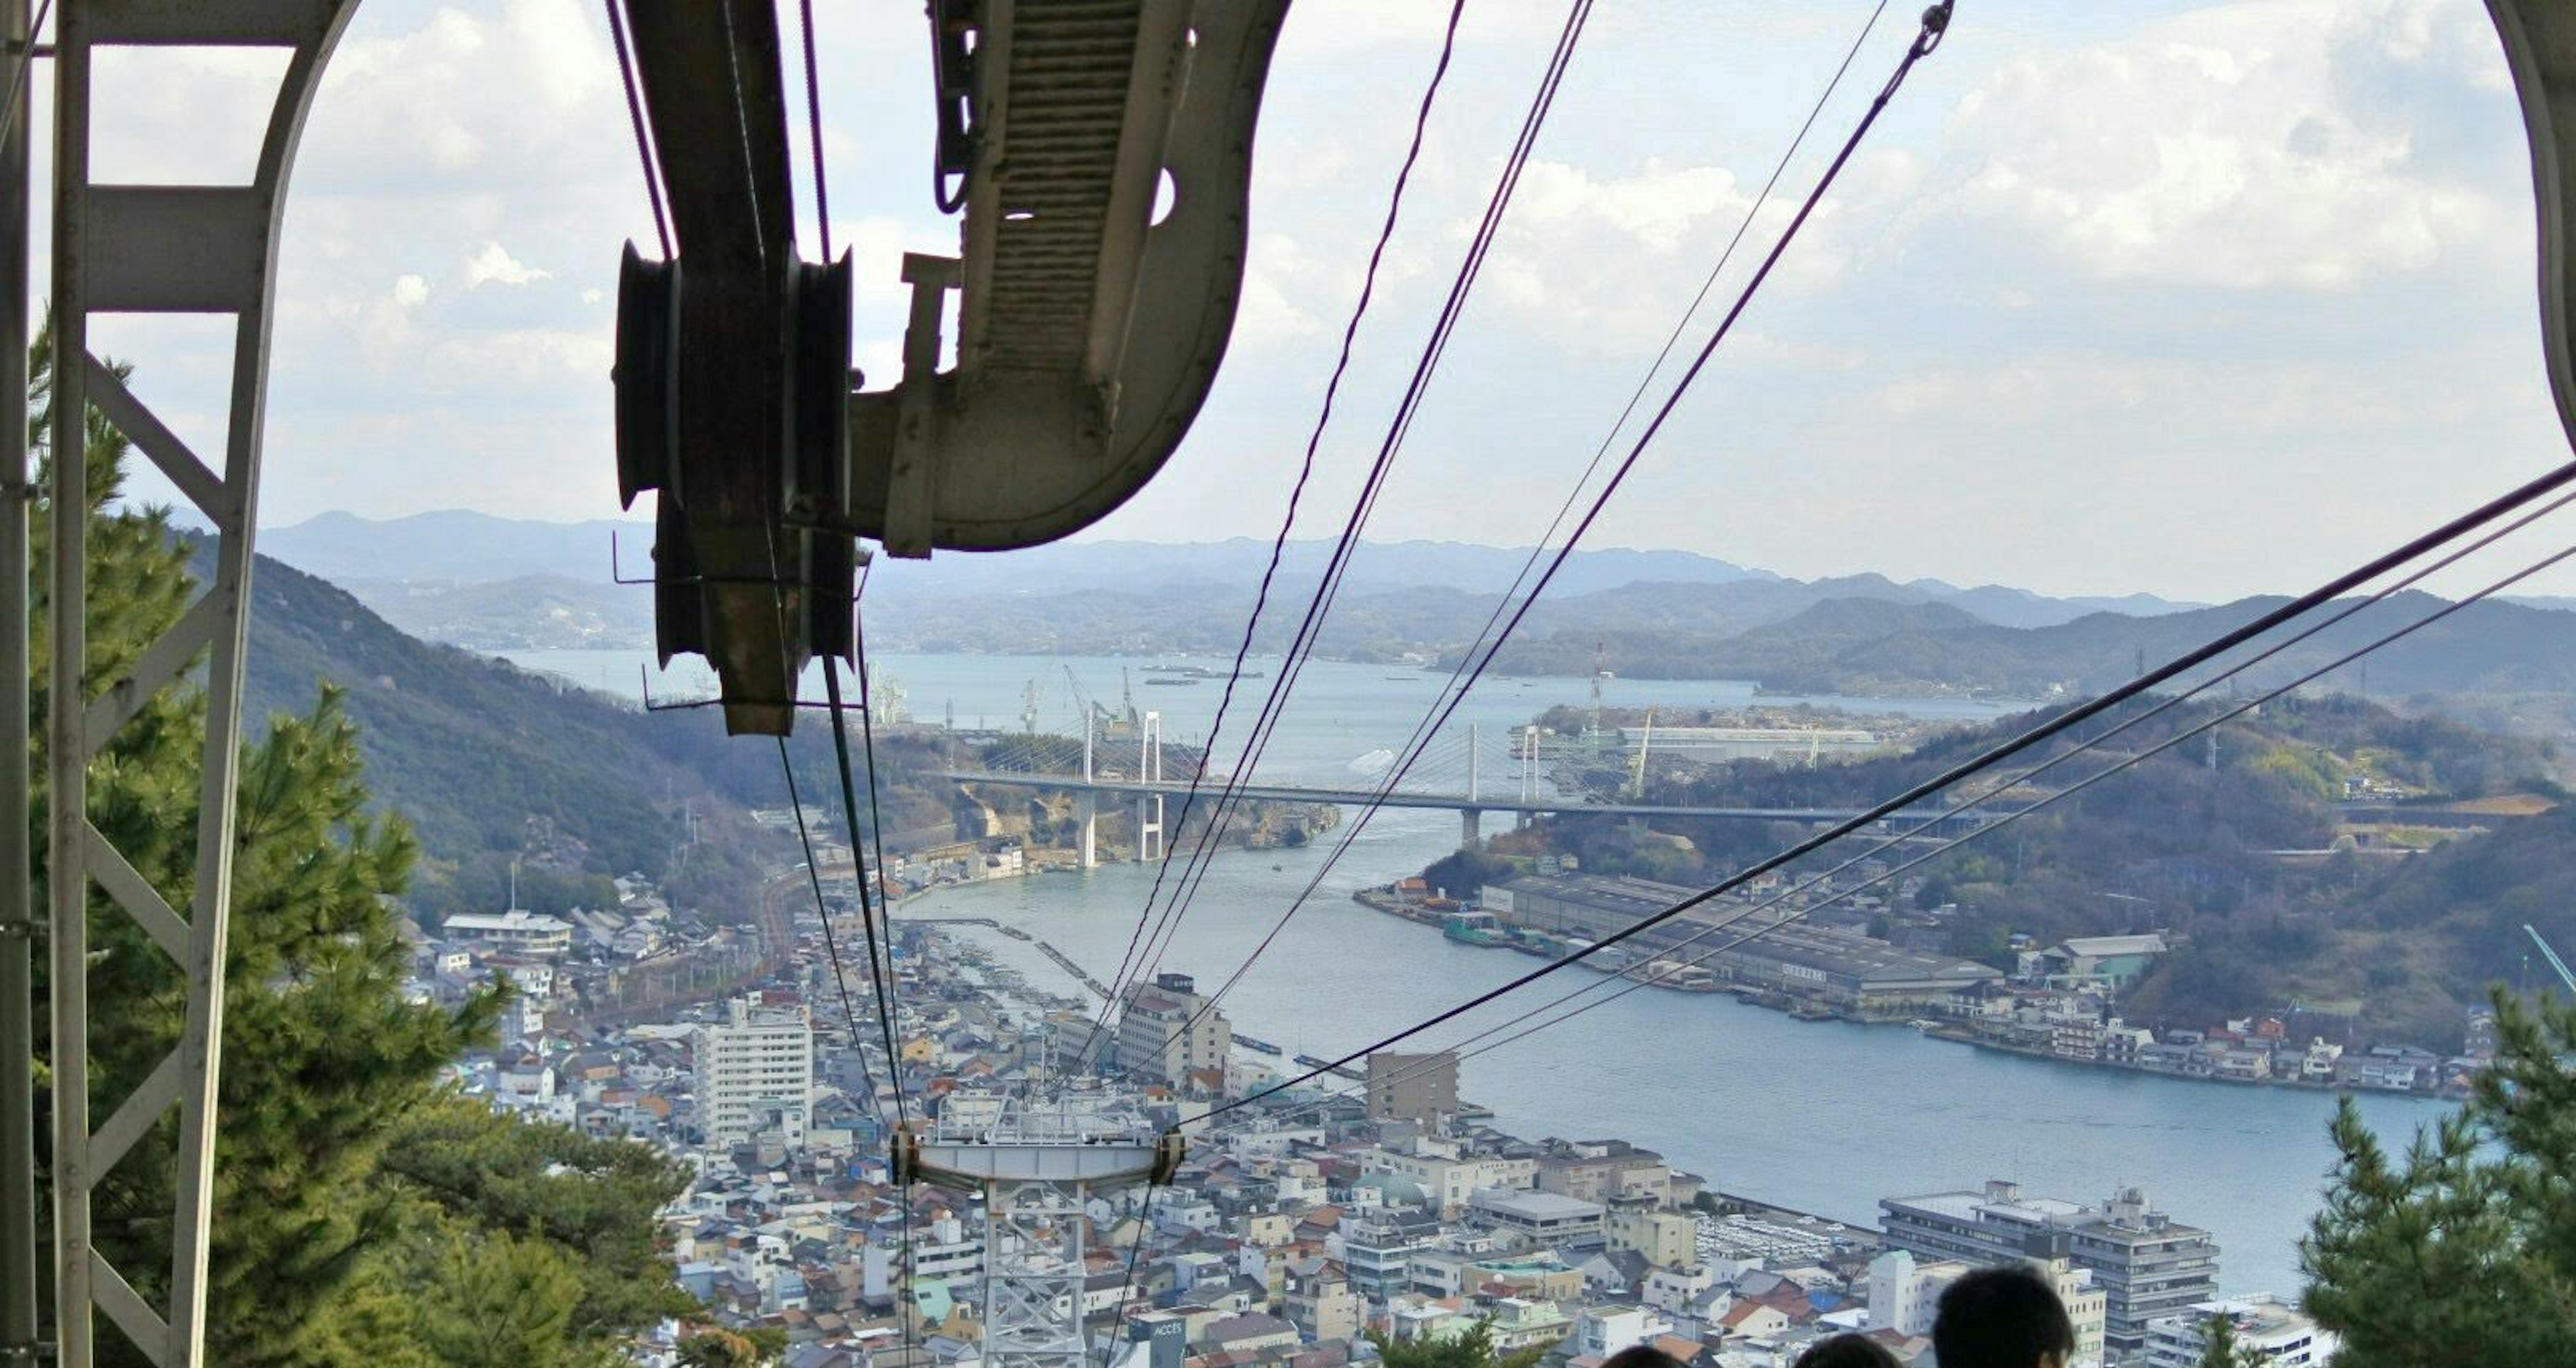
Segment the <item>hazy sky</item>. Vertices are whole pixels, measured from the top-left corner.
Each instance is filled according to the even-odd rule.
[[[2072,592],[2151,591],[2204,598],[2299,586],[2565,458],[2537,347],[2528,156],[2496,38],[2476,0],[2250,0],[2201,6],[2127,0],[1962,0],[1952,37],[1903,94],[1762,300],[1594,534],[1593,544],[1688,548],[1801,576],[1868,570]],[[607,385],[618,245],[651,232],[599,6],[574,0],[365,0],[316,108],[286,215],[264,519],[274,525],[338,508],[381,517],[451,506],[566,520],[614,514]],[[1375,535],[1518,544],[1543,527],[1871,6],[1861,0],[1602,0],[1491,262],[1374,524]],[[1163,477],[1091,535],[1173,540],[1271,534],[1448,6],[1438,0],[1296,0],[1259,133],[1248,303],[1214,400]],[[1564,9],[1538,0],[1470,0],[1464,39],[1302,529],[1336,524],[1480,208]],[[930,208],[926,39],[919,0],[818,0],[835,239],[858,249],[858,364],[889,380],[902,319],[901,250],[955,251],[956,225]],[[186,51],[102,64],[98,176],[241,177],[274,64]],[[210,451],[229,336],[207,321],[110,320],[97,335]],[[1913,3],[1893,4],[1786,186],[1801,193],[1914,31]]]

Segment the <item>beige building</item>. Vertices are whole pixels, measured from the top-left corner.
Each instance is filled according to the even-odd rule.
[[[1369,1118],[1374,1121],[1403,1120],[1430,1127],[1441,1118],[1455,1115],[1458,1108],[1458,1055],[1451,1051],[1432,1054],[1380,1052],[1367,1057],[1366,1088]]]
[[[1315,1277],[1291,1290],[1286,1299],[1287,1318],[1309,1342],[1320,1344],[1344,1342],[1357,1338],[1363,1326],[1364,1304],[1346,1282],[1338,1278]]]
[[[1681,1269],[1698,1264],[1697,1223],[1692,1217],[1677,1212],[1660,1210],[1637,1200],[1614,1205],[1604,1223],[1609,1252],[1634,1251],[1658,1268]]]

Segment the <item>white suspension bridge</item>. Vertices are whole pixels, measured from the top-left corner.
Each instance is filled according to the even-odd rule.
[[[1826,823],[1856,816],[1854,808],[1714,806],[1644,801],[1639,784],[1613,796],[1557,783],[1565,759],[1584,743],[1519,727],[1497,730],[1470,723],[1437,737],[1391,789],[1381,787],[1396,755],[1378,750],[1354,762],[1350,782],[1256,778],[1233,789],[1241,798],[1260,801],[1451,810],[1461,814],[1461,848],[1478,845],[1487,813],[1507,813],[1524,823],[1543,815],[1583,814],[1634,819]],[[1080,736],[1038,731],[1032,715],[1023,731],[950,729],[945,778],[964,783],[1077,794],[1082,866],[1097,866],[1097,824],[1102,802],[1135,804],[1138,859],[1151,862],[1166,856],[1169,803],[1185,796],[1208,758],[1202,746],[1166,739],[1158,711],[1118,714],[1085,706]],[[1982,812],[1928,807],[1892,815],[1877,827],[1885,835],[1954,835],[1992,820]],[[1199,777],[1198,813],[1212,812],[1228,777],[1212,771]],[[1600,766],[1626,768],[1632,763],[1613,749],[1598,756]]]

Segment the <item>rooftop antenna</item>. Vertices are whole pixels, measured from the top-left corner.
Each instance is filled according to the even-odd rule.
[[[518,884],[519,860],[514,857],[509,863],[508,888],[508,896],[505,912],[519,910]]]

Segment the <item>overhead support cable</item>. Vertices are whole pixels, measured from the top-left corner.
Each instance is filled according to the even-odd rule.
[[[1311,655],[1369,517],[1472,290],[1588,22],[1593,0],[1575,0],[1477,230],[1457,270],[1444,305],[1422,350],[1353,507],[1290,644],[1242,755],[1189,857],[1179,887],[1147,941],[1146,966],[1155,965],[1175,935],[1243,799],[1243,795]]]
[[[1512,979],[1381,1040],[1259,1094],[1255,1098],[1301,1083],[1401,1042],[1629,940],[1643,932],[1935,796],[1965,780],[2261,636],[2366,583],[2510,515],[2576,480],[2576,462],[2563,466],[2347,572],[2087,702],[2079,704],[1865,810],[1760,861],[1706,889],[1589,946]],[[1246,1104],[1249,1097],[1215,1109],[1220,1113]]]
[[[872,1110],[877,1112],[880,1125],[887,1125],[884,1101],[876,1095],[874,1083],[869,1079],[864,1053],[859,1040],[861,1019],[857,1016],[846,983],[846,973],[832,925],[830,910],[820,882],[819,869],[800,793],[783,736],[776,742],[815,907],[822,929],[833,982],[842,1007],[853,1058],[859,1063],[862,1081],[868,1087]],[[890,1056],[887,1065],[889,1076],[899,1070],[900,1060]]]
[[[1496,626],[1523,596],[1522,590],[1554,539],[1734,255],[1885,10],[1888,0],[1878,0],[1805,118],[1657,354],[1513,580],[1460,656],[1448,680],[1357,817],[1341,831],[1333,849],[1254,949],[1181,1029],[1193,1027],[1244,977],[1319,888],[1402,781],[1412,773],[1445,724],[1509,635],[1509,626],[1497,637]],[[1544,590],[1553,573],[1553,565],[1526,594],[1531,600]],[[1580,541],[1580,529],[1558,554],[1559,561]],[[1611,490],[1604,489],[1594,506],[1606,501]]]
[[[1399,221],[1406,192],[1420,156],[1430,116],[1454,56],[1457,34],[1467,0],[1453,0],[1437,61],[1417,107],[1407,151],[1399,167],[1354,306],[1346,324],[1315,422],[1306,440],[1301,463],[1220,699],[1200,764],[1194,767],[1173,832],[1184,831],[1209,764],[1212,760],[1292,531],[1361,328],[1375,295],[1380,267]],[[1168,860],[1159,864],[1124,957],[1109,982],[1110,990],[1094,1033],[1105,1031],[1109,1013],[1134,963],[1169,866]]]
[[[2245,701],[2225,708],[2199,723],[1977,829],[1756,928],[1749,930],[1678,966],[1682,969],[1694,968],[1845,899],[1864,892],[2059,803],[2111,777],[2192,740],[2547,569],[2576,558],[2575,545],[2530,564],[2466,596]],[[1607,996],[1463,1053],[1459,1047],[1476,1044],[1588,993],[1590,988],[1567,994],[1460,1041],[1444,1052],[1461,1061],[1517,1041],[1661,981],[1666,975],[1650,973],[1642,978],[1604,978],[1598,985],[1621,985]],[[1706,936],[1728,930],[1833,876],[1830,869],[1676,945],[1666,953],[1676,953]],[[1360,1094],[1344,1092],[1292,1106],[1287,1114]],[[1396,1081],[1418,1076],[1423,1065],[1398,1072]],[[1232,1108],[1220,1106],[1201,1119],[1205,1121]]]
[[[2383,587],[2233,665],[2162,699],[2152,707],[2124,718],[2118,724],[2020,774],[2000,782],[1944,811],[1945,818],[1964,814],[2051,771],[2269,661],[2375,605],[2380,604],[2503,539],[2576,502],[2576,494],[2564,494]],[[1872,848],[1828,868],[1722,922],[1714,923],[1667,948],[1667,958],[1776,906],[1806,894],[1856,866],[1881,857],[1916,838],[1892,835]],[[1447,1052],[1473,1045],[1554,1009],[1624,981],[1628,984],[1612,996],[1663,981],[1668,975],[1650,972],[1644,977],[1599,978],[1450,1045]],[[1936,858],[2068,796],[2070,789],[1939,846],[1931,855]],[[2436,619],[2428,619],[2265,694],[2275,698]],[[1808,912],[1855,895],[1923,862],[1914,860],[1846,889],[1839,889]],[[1399,1069],[1392,1081],[1409,1081],[1429,1065]],[[1697,967],[1723,950],[1687,962],[1682,968]],[[2500,584],[2481,593],[2480,598],[2506,586]]]
[[[622,0],[603,0],[621,78],[635,145],[641,164],[661,254],[666,261],[674,258],[675,251],[642,104],[638,80],[631,55]]]

